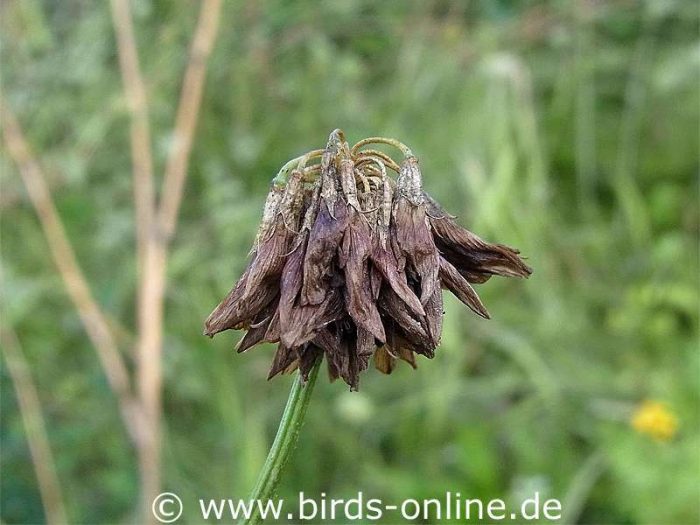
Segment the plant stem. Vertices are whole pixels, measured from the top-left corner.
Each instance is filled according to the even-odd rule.
[[[368,137],[358,142],[352,147],[351,152],[353,156],[357,154],[358,150],[362,147],[369,144],[386,144],[394,147],[398,149],[403,153],[405,157],[412,157],[413,154],[409,147],[395,139],[384,137]]]
[[[262,522],[257,501],[264,502],[273,496],[283,469],[295,446],[313,390],[321,362],[319,358],[309,374],[306,384],[304,384],[301,375],[297,374],[291,390],[273,443],[249,499],[253,504],[250,518],[240,520],[238,525],[247,525],[258,524]]]

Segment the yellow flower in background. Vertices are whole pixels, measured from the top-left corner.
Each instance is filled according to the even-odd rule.
[[[634,412],[631,418],[631,426],[638,432],[642,434],[646,434],[659,441],[668,441],[676,435],[678,428],[678,420],[676,416],[664,403],[649,400],[643,402]]]

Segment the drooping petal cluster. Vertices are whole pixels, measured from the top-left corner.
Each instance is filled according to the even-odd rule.
[[[471,284],[486,282],[492,275],[527,277],[531,272],[516,250],[500,244],[489,244],[459,225],[423,189],[419,161],[404,147],[405,157],[399,166],[383,152],[358,148],[372,139],[367,139],[350,149],[341,130],[332,132],[325,150],[310,153],[287,164],[275,179],[264,206],[263,216],[245,273],[205,322],[205,334],[210,336],[230,328],[247,330],[236,349],[241,353],[261,342],[278,343],[268,378],[297,369],[306,378],[317,360],[325,356],[331,379],[341,378],[353,389],[358,389],[360,373],[368,368],[370,357],[378,370],[390,374],[398,358],[416,367],[415,353],[431,358],[440,342],[443,311],[442,289],[447,289],[479,316],[490,317]],[[319,155],[321,163],[306,167],[306,162]],[[387,175],[387,167],[399,173],[395,181]]]

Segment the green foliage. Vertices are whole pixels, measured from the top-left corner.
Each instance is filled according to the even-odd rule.
[[[478,289],[494,319],[482,320],[448,300],[443,343],[433,361],[420,360],[416,372],[403,365],[387,378],[374,371],[364,374],[359,394],[320,378],[297,449],[279,493],[294,500],[297,491],[349,498],[358,492],[396,502],[459,491],[466,497],[518,499],[535,491],[562,499],[567,519],[581,523],[697,524],[700,451],[698,332],[698,66],[698,5],[680,1],[644,2],[227,2],[208,74],[183,207],[169,265],[164,364],[164,485],[184,498],[186,522],[198,522],[198,497],[245,497],[253,485],[278,421],[292,379],[264,380],[272,349],[259,347],[240,357],[231,351],[238,335],[225,333],[212,341],[200,336],[203,320],[243,270],[269,180],[286,160],[323,143],[330,130],[341,126],[350,140],[377,134],[400,137],[421,158],[426,188],[474,232],[521,249],[536,272],[528,282],[493,280]],[[123,326],[122,348],[129,357],[134,327],[135,259],[128,119],[107,2],[14,0],[1,5],[4,97],[17,113],[47,173],[61,215],[99,304]],[[37,384],[71,522],[114,523],[131,520],[139,499],[135,458],[104,376],[53,265],[39,225],[13,164],[2,158],[3,321],[17,330]],[[162,171],[198,2],[132,1],[142,67],[147,80],[157,173]],[[35,523],[44,519],[13,389],[2,368],[2,522]],[[662,444],[634,431],[628,420],[633,409],[646,398],[665,401],[681,422],[677,437]]]

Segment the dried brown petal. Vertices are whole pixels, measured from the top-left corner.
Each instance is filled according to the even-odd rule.
[[[424,309],[419,299],[406,283],[406,278],[404,273],[398,269],[398,263],[392,249],[385,249],[381,244],[376,238],[371,255],[373,265],[382,275],[384,279],[391,287],[398,296],[416,315],[421,316],[425,315]]]
[[[304,201],[305,193],[303,183],[303,174],[299,169],[294,169],[289,176],[283,197],[279,207],[279,213],[283,218],[285,226],[291,233],[296,234],[300,225],[299,223],[303,215]]]
[[[442,257],[440,257],[440,277],[442,285],[449,290],[461,301],[477,314],[487,319],[490,318],[489,314],[479,297],[467,280],[447,261]]]
[[[391,222],[391,214],[393,199],[393,192],[388,177],[384,177],[382,184],[375,192],[373,203],[377,203],[376,226],[371,255],[372,267],[380,271],[383,277],[396,293],[410,308],[416,315],[421,316],[425,314],[422,304],[413,291],[408,287],[403,269],[404,262],[400,268],[392,247],[386,242]],[[375,289],[374,297],[377,297]]]
[[[376,265],[370,263],[369,268],[369,273],[370,285],[371,297],[376,301],[379,295],[381,289],[382,281],[382,275]]]
[[[345,280],[345,301],[347,310],[357,326],[365,329],[374,335],[378,340],[383,342],[385,338],[384,330],[378,310],[372,295],[368,260],[371,249],[371,233],[369,225],[363,216],[353,208],[349,208],[348,213],[350,218],[341,244],[339,256],[339,266],[344,270]]]
[[[301,297],[301,304],[319,304],[323,301],[327,287],[327,278],[330,273],[332,261],[343,238],[343,234],[347,226],[347,209],[344,203],[335,207],[335,217],[331,213],[326,201],[322,199],[318,215],[309,236],[304,263],[303,274],[303,285]]]
[[[279,311],[278,307],[270,321],[266,332],[264,338],[265,342],[275,343],[280,341],[280,334]]]
[[[258,289],[258,293],[244,295],[239,300],[236,296],[238,289],[234,289],[212,313],[205,323],[205,335],[212,336],[224,330],[245,328],[254,322],[255,316],[260,312],[274,299],[278,292],[275,282],[265,281]]]
[[[334,364],[328,359],[326,359],[327,369],[329,379],[331,383],[336,381],[339,377],[339,373],[337,369]]]
[[[394,201],[392,227],[392,243],[400,271],[408,266],[414,270],[419,277],[421,290],[420,300],[423,305],[430,299],[435,289],[439,289],[438,273],[439,269],[438,252],[429,225],[422,190],[420,186],[420,173],[416,157],[408,157],[402,164],[397,186],[398,193]]]
[[[381,372],[385,374],[390,374],[393,370],[396,359],[388,352],[385,345],[377,349],[374,355],[374,360],[375,368]]]
[[[278,293],[280,276],[295,232],[289,228],[288,222],[295,226],[300,216],[303,191],[299,172],[293,172],[284,191],[274,185],[267,199],[260,228],[256,237],[253,256],[243,276],[225,298],[210,315],[205,323],[205,334],[211,336],[224,330],[243,328],[254,322],[255,317],[267,306]]]
[[[329,356],[336,352],[339,341],[334,326],[328,326],[321,329],[311,343],[313,344],[321,349]],[[335,359],[329,358],[329,362],[335,362]]]
[[[280,314],[280,328],[282,332],[288,331],[290,327],[292,312],[297,300],[297,298],[302,287],[303,276],[302,271],[306,245],[303,240],[287,258],[282,274],[280,282],[280,290],[281,294],[279,310]]]
[[[280,217],[271,236],[261,244],[241,279],[223,301],[218,305],[205,322],[205,334],[211,336],[224,330],[242,328],[253,322],[257,314],[261,312],[278,294],[279,286],[278,282],[289,246],[290,235]]]
[[[417,365],[415,357],[415,352],[408,346],[399,346],[399,358],[408,363],[414,370],[417,369]]]
[[[355,173],[353,161],[347,157],[340,160],[339,174],[340,182],[345,202],[357,212],[362,212],[362,210],[358,198],[355,180]]]
[[[319,305],[307,305],[301,306],[293,310],[289,325],[289,329],[283,332],[283,338],[294,345],[300,345],[313,339],[321,328],[332,322],[341,318],[345,315],[345,310],[339,289],[331,289],[326,295],[323,302]]]
[[[323,351],[314,345],[305,345],[297,349],[299,364],[299,371],[303,381],[307,382],[310,373],[317,361],[323,357]]]
[[[269,191],[263,208],[263,212],[260,225],[259,225],[253,245],[250,253],[252,254],[256,252],[260,244],[268,238],[274,228],[275,222],[284,193],[284,187],[273,184]]]
[[[235,348],[238,353],[242,353],[259,343],[264,341],[271,342],[277,342],[273,339],[268,338],[269,329],[273,320],[277,315],[277,310],[278,300],[275,300],[257,316],[245,335],[238,343]],[[270,335],[269,337],[274,337],[274,335]]]
[[[324,351],[332,369],[341,377],[344,379],[348,376],[349,361],[348,352],[348,341],[339,323],[336,322],[319,331],[312,343]]]
[[[298,297],[302,287],[302,269],[304,257],[303,243],[289,257],[285,265],[280,284],[281,291],[280,308],[280,329],[282,342],[286,345],[292,347],[299,346],[313,339],[321,327],[343,316],[344,311],[340,291],[333,286],[332,277],[329,281],[330,287],[320,305],[300,305]]]
[[[452,217],[445,213],[435,200],[426,195],[426,200],[429,206],[430,224],[432,228],[436,244],[443,255],[469,282],[482,283],[489,279],[493,274],[512,277],[527,277],[532,273],[532,269],[519,257],[519,251],[504,245],[488,243],[473,233],[459,226]]]
[[[408,363],[412,368],[417,369],[417,364],[415,358],[415,352],[423,353],[424,352],[402,335],[396,332],[392,332],[388,339],[385,349],[392,357],[400,359]]]
[[[428,334],[432,342],[432,346],[425,347],[428,352],[422,354],[432,358],[434,354],[434,350],[440,343],[444,311],[443,310],[443,300],[441,288],[437,288],[429,300],[425,305],[426,313],[426,321]]]
[[[340,199],[341,191],[341,183],[338,169],[339,157],[348,158],[346,153],[347,145],[340,130],[335,130],[330,134],[328,142],[321,159],[321,198],[326,204],[331,216],[335,217],[335,203]]]
[[[274,230],[269,239],[263,242],[258,251],[254,264],[251,264],[244,292],[245,297],[259,293],[259,288],[264,285],[266,281],[273,281],[276,283],[280,276],[289,250],[289,245],[292,235],[286,227],[283,219],[279,217]]]
[[[292,370],[298,366],[298,358],[296,350],[287,347],[280,343],[275,354],[267,379],[269,380],[281,373],[286,373]]]
[[[416,318],[406,305],[391,288],[385,287],[381,291],[378,303],[382,313],[388,316],[411,338],[420,342],[425,345],[429,346],[432,342],[423,318]]]
[[[340,377],[354,390],[358,389],[360,373],[367,368],[374,346],[374,337],[368,332],[361,329],[356,330],[352,323],[347,319],[343,321],[336,322],[320,331],[312,343],[324,351],[328,360],[330,377]]]

